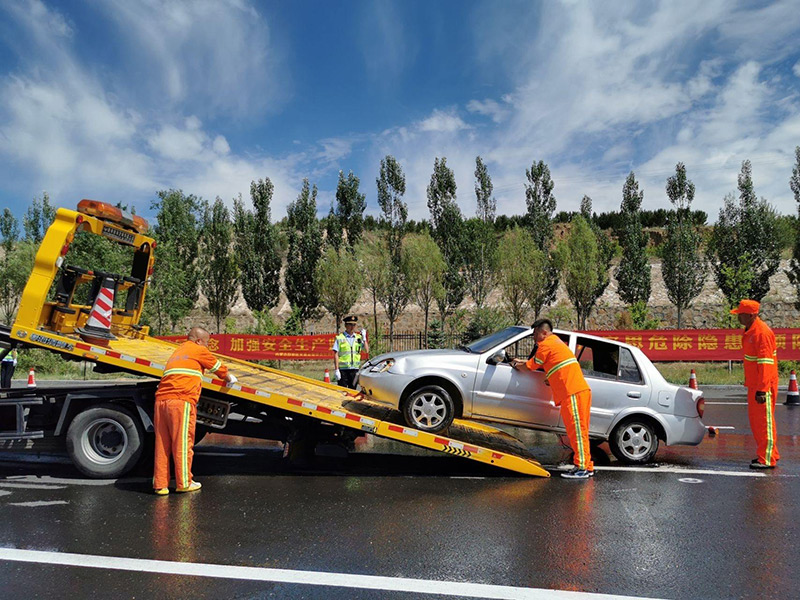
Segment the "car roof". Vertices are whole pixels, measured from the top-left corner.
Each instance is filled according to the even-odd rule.
[[[614,344],[630,349],[641,350],[637,346],[625,343],[621,341],[577,331],[573,331],[558,329],[554,329],[553,332],[557,334],[576,335],[587,338]]]

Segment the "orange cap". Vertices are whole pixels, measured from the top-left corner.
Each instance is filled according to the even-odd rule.
[[[742,299],[737,308],[730,310],[730,314],[758,314],[760,309],[760,305],[757,301],[746,299]]]

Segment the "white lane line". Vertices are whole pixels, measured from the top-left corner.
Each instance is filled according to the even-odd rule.
[[[636,597],[535,588],[529,588],[451,581],[431,580],[324,572],[308,571],[216,564],[154,560],[6,548],[0,548],[0,560],[128,571],[255,581],[264,581],[295,584],[393,591],[420,594],[436,594],[446,596],[517,600],[579,600],[604,599],[646,600]]]
[[[7,504],[11,506],[34,507],[47,506],[69,504],[69,502],[61,500],[59,501],[35,501],[27,502],[11,503]]]
[[[49,485],[43,484],[21,483],[4,481],[0,481],[0,487],[11,488],[30,489],[53,490],[63,489],[67,486],[61,485]]]
[[[650,473],[661,473],[711,475],[715,475],[741,477],[767,477],[765,473],[750,471],[722,471],[706,469],[696,469],[676,467],[654,467],[612,466],[595,466],[595,470],[614,471],[628,471]]]
[[[113,485],[117,480],[102,480],[80,479],[57,478],[49,476],[23,475],[19,476],[8,477],[7,480],[17,482],[48,484],[63,484],[70,485],[93,486],[104,486]]]

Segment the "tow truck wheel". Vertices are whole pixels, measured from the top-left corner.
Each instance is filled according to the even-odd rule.
[[[95,478],[116,478],[131,470],[140,459],[143,449],[144,434],[140,423],[124,408],[114,405],[101,405],[81,412],[72,421],[67,432],[66,444],[68,453],[75,466],[85,475]]]
[[[633,465],[640,464],[645,464],[651,461],[658,450],[659,442],[655,428],[647,419],[633,418],[619,424],[614,430],[609,439],[609,445],[612,452],[617,459],[624,463]]]
[[[406,423],[414,428],[431,433],[441,432],[449,427],[455,417],[455,410],[453,401],[449,393],[443,388],[437,385],[428,385],[413,391],[406,400],[403,406],[403,412]]]

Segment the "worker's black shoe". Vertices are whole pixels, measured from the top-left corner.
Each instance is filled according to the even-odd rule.
[[[763,463],[762,463],[757,459],[753,459],[750,464],[750,468],[753,469],[774,469],[776,465],[767,465]]]
[[[561,477],[569,479],[586,479],[590,478],[594,476],[594,471],[591,471],[575,467],[571,470],[566,472],[561,473]]]

